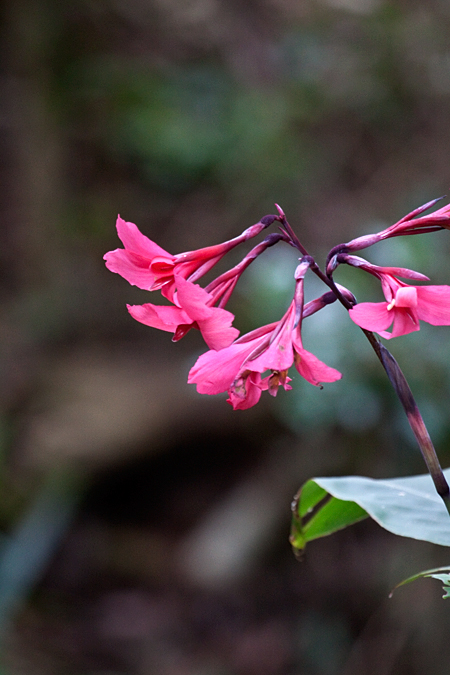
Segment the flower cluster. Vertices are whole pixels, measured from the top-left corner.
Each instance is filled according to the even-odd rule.
[[[173,333],[173,342],[181,339],[192,328],[199,329],[210,351],[201,355],[189,373],[188,383],[196,383],[198,393],[213,394],[227,392],[233,409],[246,409],[256,404],[265,390],[275,397],[280,386],[287,390],[292,389],[288,372],[292,365],[304,379],[316,386],[341,379],[341,373],[321,361],[303,347],[301,334],[302,320],[338,299],[346,308],[352,320],[366,331],[375,332],[387,339],[419,330],[421,320],[434,325],[450,325],[450,286],[412,285],[401,281],[398,277],[419,282],[430,280],[423,274],[400,267],[379,267],[357,256],[355,252],[392,237],[419,234],[450,228],[450,205],[446,206],[429,215],[421,215],[439,200],[433,200],[409,214],[395,224],[378,233],[363,236],[333,248],[328,255],[325,274],[301,244],[279,206],[277,215],[268,215],[233,239],[217,245],[174,255],[170,254],[141,233],[135,224],[117,218],[117,233],[124,247],[108,252],[104,257],[108,269],[121,275],[131,284],[148,291],[159,290],[170,304],[127,305],[132,317],[143,324]],[[240,337],[238,329],[233,326],[234,315],[224,308],[244,270],[267,249],[281,240],[297,249],[301,255],[293,279],[294,291],[293,298],[286,312],[278,321],[256,329]],[[352,293],[334,281],[333,274],[341,263],[357,267],[379,279],[386,301],[357,303]],[[205,275],[232,249],[262,233],[266,227],[278,223],[280,231],[268,235],[248,252],[239,263],[203,287],[196,283]],[[304,279],[310,269],[328,286],[327,292],[309,303],[304,304]],[[393,324],[392,333],[386,330]]]

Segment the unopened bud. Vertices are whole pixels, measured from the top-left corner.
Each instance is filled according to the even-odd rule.
[[[285,214],[282,208],[277,204],[275,204],[276,207],[278,211],[280,217],[285,218]]]
[[[275,221],[279,219],[279,216],[277,215],[267,215],[263,217],[262,217],[260,221],[264,226],[268,226],[270,225]]]

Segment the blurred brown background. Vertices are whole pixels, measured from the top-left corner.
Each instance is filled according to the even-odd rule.
[[[304,245],[322,262],[329,247],[391,223],[422,203],[447,192],[450,182],[450,5],[444,0],[240,0],[11,0],[2,2],[1,79],[1,170],[0,329],[2,349],[0,389],[0,623],[1,675],[448,675],[450,616],[437,582],[423,581],[387,596],[395,582],[421,569],[450,563],[450,552],[428,544],[395,538],[368,521],[309,546],[302,562],[295,561],[288,542],[291,495],[311,476],[354,473],[382,477],[425,472],[401,411],[366,341],[340,307],[332,307],[304,322],[305,347],[344,373],[343,380],[319,391],[296,377],[293,391],[262,400],[252,411],[234,413],[222,397],[201,397],[185,379],[203,345],[194,331],[179,343],[130,319],[124,304],[146,302],[150,297],[104,269],[102,255],[120,245],[113,226],[118,212],[172,253],[213,244],[235,235],[281,204]],[[427,327],[390,345],[409,378],[445,466],[450,464],[450,354],[448,329]],[[282,316],[291,296],[295,252],[276,247],[248,270],[229,305],[242,332]],[[373,262],[417,268],[438,283],[449,283],[449,232],[388,242],[366,253]],[[339,270],[337,279],[368,299],[379,299],[379,288],[353,270]],[[308,280],[308,298],[323,292],[314,279]]]

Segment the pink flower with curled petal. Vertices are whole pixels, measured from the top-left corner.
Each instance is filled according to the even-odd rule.
[[[124,245],[124,249],[116,249],[105,254],[104,258],[108,269],[123,276],[128,282],[145,290],[155,290],[159,289],[166,298],[173,302],[173,296],[176,289],[176,278],[188,279],[192,282],[196,281],[210,270],[225,254],[240,243],[254,237],[275,220],[277,216],[266,216],[258,223],[246,229],[242,234],[235,238],[217,245],[174,255],[169,253],[142,234],[134,223],[125,221],[119,216],[116,224],[118,235]]]
[[[309,265],[301,263],[296,272],[296,293],[288,310],[280,321],[262,327],[238,339],[228,347],[219,351],[210,351],[200,356],[189,374],[188,382],[197,384],[197,392],[207,394],[216,394],[228,391],[230,402],[234,409],[246,409],[258,403],[262,390],[267,390],[275,397],[280,386],[287,390],[291,389],[290,380],[287,374],[289,368],[294,364],[299,374],[312,384],[320,386],[322,382],[331,382],[340,379],[341,373],[325,364],[303,348],[300,332],[303,307],[303,278]],[[265,378],[260,377],[267,371],[271,371]]]
[[[133,318],[148,326],[174,333],[173,341],[179,340],[192,328],[199,328],[206,343],[210,349],[217,350],[228,346],[239,336],[239,331],[231,325],[235,315],[225,309],[213,306],[216,300],[214,295],[206,292],[203,288],[181,277],[177,277],[177,290],[174,296],[175,305],[164,306],[147,303],[142,305],[127,305],[128,310]]]
[[[104,256],[107,268],[111,271],[119,274],[131,284],[145,290],[150,290],[155,282],[155,275],[150,269],[152,261],[156,258],[170,259],[174,257],[141,233],[135,224],[124,220],[118,215],[116,226],[118,235],[125,248],[108,252]]]
[[[349,310],[349,314],[352,320],[362,328],[379,333],[383,337],[388,339],[420,330],[420,320],[424,321],[433,325],[450,325],[450,286],[441,285],[431,286],[424,286],[410,285],[400,281],[394,273],[404,277],[429,280],[425,276],[413,271],[400,268],[384,268],[372,265],[358,258],[349,255],[350,265],[352,260],[361,261],[356,265],[380,278],[386,301],[379,303],[359,303]],[[386,330],[393,324],[392,333]]]

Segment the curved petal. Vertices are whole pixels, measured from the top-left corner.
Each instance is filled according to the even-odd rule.
[[[429,286],[417,287],[418,303],[418,308],[417,310],[419,318],[433,325],[450,325],[450,286],[443,285],[441,286]]]
[[[349,312],[350,318],[358,325],[366,330],[378,332],[382,330],[386,330],[391,324],[394,318],[393,313],[387,309],[388,305],[388,302],[378,303],[363,303],[365,302],[356,304]]]
[[[342,375],[340,372],[322,362],[314,355],[304,349],[302,349],[297,352],[297,357],[295,360],[295,365],[297,370],[302,377],[315,386],[320,386],[322,382],[332,382],[341,379]]]
[[[125,248],[130,251],[142,256],[150,261],[156,256],[161,256],[172,259],[174,257],[147,237],[141,233],[135,224],[124,220],[119,215],[116,222],[117,233]]]
[[[119,274],[131,284],[148,291],[154,283],[154,276],[149,269],[149,261],[141,256],[123,249],[117,249],[104,254],[105,266],[111,271]]]
[[[151,268],[156,277],[161,278],[169,277],[173,276],[174,269],[176,265],[176,263],[173,256],[167,255],[162,256],[160,255],[154,255],[151,260]]]
[[[386,331],[378,331],[378,334],[382,337],[386,339],[391,339],[393,336],[390,332]]]
[[[143,324],[169,332],[175,332],[178,326],[182,324],[192,324],[193,322],[187,314],[180,308],[173,306],[160,306],[147,303],[142,305],[127,305],[127,309],[132,317]]]
[[[261,396],[262,390],[259,384],[260,380],[260,373],[252,373],[246,378],[245,389],[246,391],[245,396],[239,396],[231,389],[229,392],[229,397],[226,401],[231,404],[234,410],[242,410],[250,408],[257,404]]]
[[[391,337],[396,337],[420,330],[420,326],[416,311],[415,309],[405,308],[395,306],[393,310],[394,318],[394,322]]]
[[[292,366],[294,359],[294,355],[291,335],[281,331],[280,334],[264,352],[254,360],[249,361],[248,365],[254,371],[262,373],[269,369],[280,371],[288,370]]]
[[[208,306],[208,302],[212,302],[212,296],[199,286],[188,281],[183,278],[176,275],[175,280],[177,288],[177,293],[176,298],[179,305],[185,310],[192,320],[197,322],[206,343],[210,349],[218,350],[230,346],[233,341],[238,337],[239,331],[231,325],[234,319],[234,315],[225,309]]]
[[[429,280],[429,277],[421,273],[406,268],[394,267],[381,267],[383,273],[398,277],[424,281]]]
[[[417,288],[414,286],[405,286],[398,288],[398,289],[395,295],[395,307],[404,308],[413,308],[417,307],[418,301],[417,292]]]
[[[293,363],[294,357],[294,353],[292,344],[293,334],[293,326],[295,319],[295,304],[291,303],[290,307],[282,319],[278,323],[278,333],[266,349],[256,358],[251,360],[248,364],[252,371],[256,371],[262,373],[269,369],[279,371],[284,371],[289,369]]]
[[[228,390],[235,380],[246,358],[253,350],[258,343],[254,341],[242,344],[233,344],[219,351],[211,350],[201,355],[189,373],[188,382],[197,384],[197,392],[204,394],[209,394],[214,395]]]
[[[182,277],[176,275],[175,280],[177,291],[177,302],[193,319],[198,320],[208,319],[211,314],[211,307],[207,304],[212,302],[212,296],[200,286],[186,280]]]
[[[221,350],[231,345],[234,340],[238,338],[239,334],[239,330],[235,328],[231,325],[234,319],[234,315],[230,312],[221,308],[210,308],[210,316],[206,319],[196,321],[206,343],[210,349]]]

